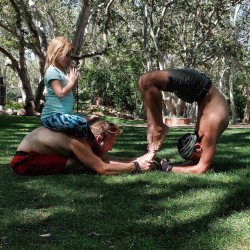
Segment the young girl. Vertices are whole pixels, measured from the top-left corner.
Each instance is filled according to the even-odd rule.
[[[42,112],[41,121],[44,126],[55,131],[67,132],[78,136],[85,137],[87,136],[90,130],[87,120],[81,116],[73,113],[73,91],[76,86],[79,74],[75,67],[70,66],[71,62],[71,54],[73,50],[72,45],[67,40],[62,37],[55,37],[50,43],[47,49],[45,68],[45,74],[44,78],[47,91],[45,105]],[[69,67],[69,74],[66,73]]]

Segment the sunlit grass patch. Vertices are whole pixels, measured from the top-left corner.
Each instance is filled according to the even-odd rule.
[[[1,220],[0,241],[0,248],[5,249],[141,249],[163,250],[168,249],[191,250],[195,249],[206,250],[249,250],[250,214],[250,179],[249,158],[250,146],[248,142],[250,135],[250,129],[227,129],[220,139],[212,169],[203,175],[192,175],[169,173],[165,173],[158,171],[135,175],[127,174],[116,176],[105,176],[82,174],[28,177],[20,177],[11,172],[9,164],[19,143],[27,133],[40,125],[40,118],[30,117],[0,117],[0,199],[0,216]],[[118,137],[111,155],[117,157],[138,157],[146,152],[146,128],[123,126],[124,133]],[[158,154],[161,157],[169,157],[174,161],[182,160],[177,152],[176,141],[183,134],[193,130],[189,129],[172,129]]]

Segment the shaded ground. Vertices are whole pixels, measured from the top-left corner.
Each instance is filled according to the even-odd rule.
[[[250,124],[244,124],[238,123],[240,124],[236,124],[230,125],[228,127],[229,129],[234,128],[243,128],[247,129],[248,127],[250,130]],[[191,124],[189,125],[181,125],[171,126],[171,128],[192,128],[196,125],[195,124]],[[125,127],[146,127],[146,124],[125,124],[127,125],[122,125]]]

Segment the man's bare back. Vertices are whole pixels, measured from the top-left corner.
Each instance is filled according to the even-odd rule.
[[[68,156],[71,150],[69,145],[70,145],[71,138],[66,134],[59,132],[51,131],[51,130],[44,127],[40,127],[34,130],[25,137],[18,147],[17,151],[22,151],[26,152],[35,151],[41,154],[58,154],[58,153],[63,155]],[[83,141],[83,139],[75,138],[79,140]],[[32,149],[31,147],[32,144]]]

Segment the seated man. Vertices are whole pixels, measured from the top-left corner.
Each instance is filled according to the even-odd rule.
[[[118,134],[119,136],[122,132],[118,125],[104,121],[100,121],[90,125],[91,133],[85,138],[73,137],[75,136],[64,133],[52,131],[44,127],[37,128],[27,135],[25,137],[17,148],[17,151],[11,162],[11,167],[14,172],[19,175],[43,175],[64,173],[68,173],[74,171],[79,171],[90,170],[98,174],[107,175],[126,173],[146,172],[152,169],[152,162],[145,157],[138,158],[134,161],[130,159],[118,159],[103,155],[111,150]]]
[[[199,148],[200,152],[195,165],[179,166],[175,166],[171,169],[174,172],[191,173],[203,173],[209,169],[213,160],[216,148],[216,143],[220,135],[224,132],[228,125],[229,121],[229,116],[227,102],[223,95],[212,83],[210,79],[203,74],[193,69],[172,69],[174,70],[158,71],[151,71],[144,74],[140,79],[139,84],[145,106],[147,118],[147,129],[148,151],[149,159],[154,157],[157,150],[159,150],[170,128],[163,123],[162,112],[162,102],[161,91],[174,92],[180,99],[189,103],[198,102],[198,108],[197,121],[195,127],[196,133],[199,139]],[[188,155],[188,159],[193,156]],[[169,172],[171,168],[167,168]]]

